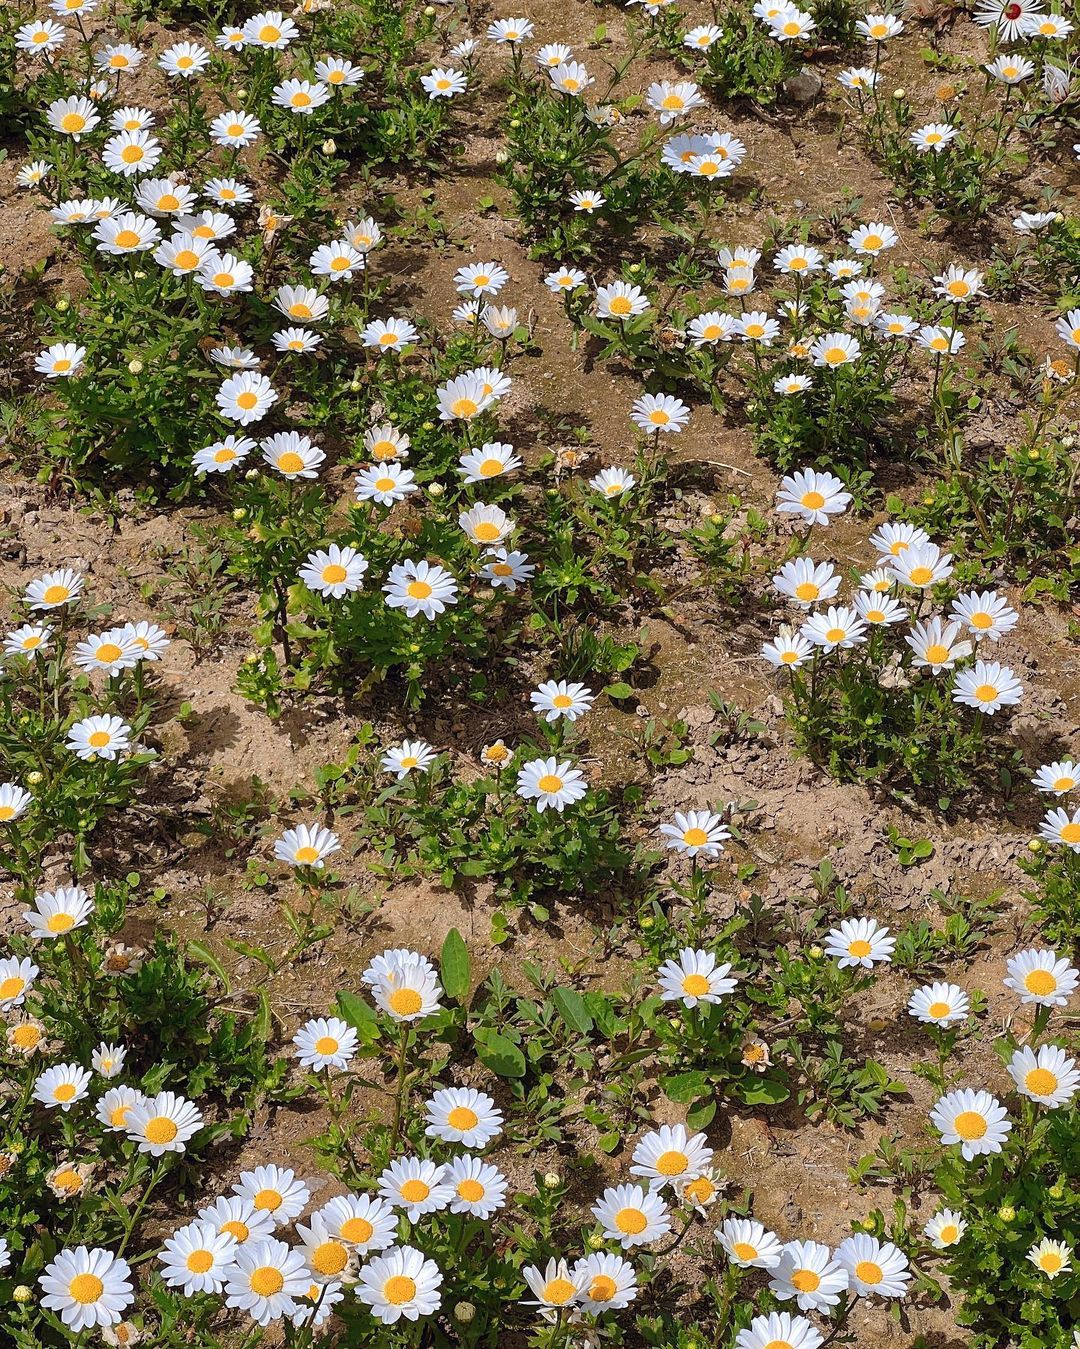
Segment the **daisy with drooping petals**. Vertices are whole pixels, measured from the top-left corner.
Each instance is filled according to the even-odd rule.
[[[426,1135],[471,1149],[482,1149],[501,1132],[503,1119],[490,1096],[471,1088],[439,1089],[425,1105]]]
[[[829,932],[825,945],[825,953],[837,959],[839,968],[856,967],[871,969],[876,963],[890,963],[896,944],[896,939],[889,937],[889,927],[880,927],[873,918],[844,919],[838,927]]]
[[[273,1238],[259,1238],[239,1245],[225,1285],[225,1305],[245,1312],[262,1327],[286,1315],[292,1315],[297,1309],[296,1298],[305,1296],[310,1280],[301,1252],[290,1249],[286,1242]]]
[[[904,1298],[912,1277],[907,1257],[892,1242],[882,1242],[866,1233],[857,1233],[843,1240],[836,1249],[836,1260],[847,1273],[849,1290],[857,1296],[879,1296],[885,1298]]]
[[[714,1235],[734,1265],[744,1268],[774,1269],[779,1262],[783,1252],[783,1245],[775,1235],[756,1220],[728,1217]]]
[[[773,1312],[766,1315],[755,1317],[748,1328],[739,1331],[732,1349],[820,1349],[825,1342],[824,1337],[805,1317],[784,1312]]]
[[[128,1115],[133,1107],[147,1100],[141,1091],[127,1086],[118,1086],[109,1089],[97,1102],[95,1116],[104,1127],[111,1132],[126,1132]]]
[[[731,963],[718,964],[712,952],[687,947],[680,951],[678,960],[666,960],[658,972],[661,1000],[666,1001],[681,1001],[686,1008],[693,1009],[700,1003],[716,1004],[736,989],[738,979],[730,976]]]
[[[309,554],[299,572],[299,578],[309,589],[329,598],[340,599],[345,595],[362,589],[364,575],[368,567],[367,559],[353,547],[331,544],[327,550],[317,550]]]
[[[939,1250],[946,1249],[958,1243],[967,1229],[967,1223],[959,1213],[947,1208],[934,1214],[924,1226],[923,1232],[934,1248]]]
[[[1053,1279],[1072,1270],[1071,1259],[1074,1250],[1065,1243],[1048,1238],[1044,1238],[1030,1248],[1026,1258],[1042,1273]]]
[[[106,1249],[80,1247],[61,1250],[46,1266],[38,1281],[43,1293],[40,1304],[46,1309],[57,1313],[65,1326],[77,1335],[90,1328],[114,1326],[121,1321],[123,1311],[134,1302],[130,1265]]]
[[[844,512],[852,500],[851,494],[844,489],[844,484],[833,474],[812,469],[805,469],[783,477],[777,495],[776,510],[780,513],[794,514],[805,523],[815,525],[829,525],[831,516]]]
[[[326,858],[341,848],[340,840],[334,832],[318,824],[312,824],[287,830],[274,844],[274,859],[290,866],[323,869]]]
[[[837,1305],[848,1286],[847,1272],[834,1257],[828,1246],[812,1241],[793,1241],[784,1246],[779,1260],[771,1271],[769,1287],[779,1300],[786,1301],[794,1299],[802,1311],[824,1311]]]
[[[403,1023],[425,1018],[439,1009],[442,990],[431,964],[424,957],[411,960],[396,961],[378,977],[373,987],[373,997],[378,1006],[396,1021]]]
[[[59,1064],[47,1069],[34,1081],[33,1098],[49,1109],[60,1108],[65,1114],[76,1104],[87,1096],[92,1078],[90,1072],[77,1064]]]
[[[919,622],[914,625],[911,633],[905,636],[905,641],[914,654],[912,664],[913,668],[928,668],[936,674],[943,669],[952,669],[957,661],[971,654],[972,644],[968,641],[957,641],[961,626],[958,622],[944,623],[936,617],[925,622]]]
[[[632,474],[623,469],[609,466],[589,480],[588,484],[608,500],[614,500],[621,497],[630,491],[636,484],[636,480]]]
[[[7,635],[4,640],[3,653],[7,656],[28,656],[36,654],[40,655],[49,649],[51,643],[52,629],[43,624],[24,624]],[[0,815],[0,822],[5,818],[12,818]]]
[[[993,715],[1003,707],[1020,704],[1023,697],[1023,688],[1009,667],[996,662],[977,660],[972,668],[960,671],[955,678],[952,701],[972,707],[987,715]]]
[[[39,892],[34,899],[34,908],[23,912],[22,917],[30,926],[32,936],[41,939],[51,939],[65,934],[85,925],[94,909],[93,901],[81,886],[59,887],[54,891]]]
[[[484,561],[479,574],[495,589],[504,588],[511,593],[515,592],[519,584],[526,582],[532,578],[536,570],[536,566],[529,563],[528,555],[523,552],[496,548]]]
[[[920,1022],[946,1028],[967,1018],[970,1011],[970,1001],[967,994],[956,985],[944,982],[937,982],[917,989],[910,998],[907,1007],[909,1014]]]
[[[72,724],[67,734],[65,746],[83,760],[101,759],[113,761],[130,748],[131,728],[117,715],[94,715]]]
[[[582,772],[567,761],[560,762],[554,757],[529,761],[522,766],[518,773],[516,788],[516,794],[526,800],[534,801],[536,809],[541,814],[550,807],[561,814],[565,807],[575,803],[586,795],[588,788]]]
[[[99,1075],[107,1080],[118,1076],[124,1067],[127,1051],[125,1046],[109,1044],[103,1041],[95,1050],[91,1057],[91,1063],[93,1068]]]
[[[1006,1067],[1019,1093],[1047,1108],[1056,1108],[1068,1103],[1080,1087],[1080,1073],[1077,1069],[1075,1060],[1071,1058],[1059,1046],[1043,1045],[1036,1051],[1027,1045],[1016,1050]]]
[[[317,1071],[333,1068],[344,1069],[354,1055],[357,1047],[357,1032],[339,1017],[312,1019],[299,1029],[293,1039],[298,1051],[299,1065]]]
[[[1050,1006],[1065,1006],[1080,981],[1080,973],[1065,958],[1059,958],[1053,950],[1027,949],[1007,961],[1007,972],[1004,982],[1005,986],[1020,995],[1021,1002]]]
[[[158,1255],[164,1282],[171,1287],[179,1288],[187,1298],[197,1293],[221,1293],[238,1248],[236,1237],[205,1221],[194,1221],[178,1229],[165,1241]]]
[[[721,816],[708,811],[691,811],[684,814],[679,812],[674,813],[674,823],[664,823],[659,826],[659,831],[668,841],[666,846],[693,858],[699,855],[714,858],[724,852],[723,843],[730,838],[730,833],[722,823]]]
[[[393,1325],[403,1318],[409,1321],[416,1321],[437,1311],[441,1304],[442,1273],[434,1262],[412,1247],[393,1247],[372,1259],[361,1269],[356,1287],[356,1296],[369,1307],[373,1316],[385,1325]]]
[[[936,1103],[930,1113],[930,1120],[939,1131],[942,1143],[947,1146],[960,1145],[963,1158],[972,1162],[976,1157],[1000,1152],[1012,1128],[1006,1109],[989,1092],[964,1089],[946,1093]]]
[[[713,1154],[704,1133],[690,1134],[683,1124],[665,1125],[643,1136],[635,1146],[630,1173],[647,1181],[651,1189],[658,1189],[667,1184],[675,1184],[699,1174],[712,1164]]]

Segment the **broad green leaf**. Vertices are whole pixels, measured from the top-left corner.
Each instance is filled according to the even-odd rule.
[[[471,970],[469,953],[463,937],[456,928],[452,928],[447,934],[442,947],[440,959],[441,982],[448,997],[462,1005],[467,1001],[471,984]]]

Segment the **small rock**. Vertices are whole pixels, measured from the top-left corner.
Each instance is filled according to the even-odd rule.
[[[783,84],[784,95],[791,101],[797,104],[804,105],[813,102],[821,93],[823,86],[822,78],[815,71],[805,68],[796,75],[789,77]]]

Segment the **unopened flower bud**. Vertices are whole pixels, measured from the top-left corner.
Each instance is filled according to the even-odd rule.
[[[561,1178],[559,1174],[555,1172],[547,1172],[543,1178],[543,1183],[546,1188],[551,1189],[558,1188],[561,1183]]]
[[[128,363],[128,369],[129,373],[136,376],[142,373],[144,369],[144,365],[141,359],[135,358]]]
[[[466,1301],[461,1301],[455,1305],[453,1314],[455,1320],[463,1324],[469,1324],[474,1320],[476,1309],[473,1303]]]

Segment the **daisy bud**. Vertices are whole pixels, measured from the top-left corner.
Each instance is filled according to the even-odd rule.
[[[331,155],[335,153],[337,148],[336,141],[332,138],[328,138],[321,144],[321,149],[324,154]]]
[[[475,1316],[476,1307],[473,1303],[466,1301],[461,1301],[455,1305],[453,1314],[455,1320],[463,1324],[468,1324],[472,1322]]]
[[[1064,1197],[1065,1191],[1064,1186],[1060,1181],[1049,1189],[1048,1194],[1053,1200],[1058,1200]]]
[[[605,1244],[605,1239],[602,1234],[596,1233],[592,1233],[586,1242],[590,1249],[597,1250],[602,1249]]]
[[[422,425],[422,429],[426,432],[434,431],[434,424],[430,421],[425,421]]]
[[[906,88],[900,87],[893,91],[893,97],[896,99],[903,99],[906,95]]]
[[[652,929],[655,925],[655,919],[651,916],[646,916],[641,919],[640,925],[642,929],[647,931]]]
[[[361,381],[354,379],[349,384],[348,388],[351,392],[355,393],[360,391],[362,387]]]
[[[520,127],[521,123],[519,118],[513,118],[510,122],[510,128],[515,130]]]
[[[809,948],[808,954],[813,960],[821,959],[824,953],[822,946],[815,944]]]
[[[549,1172],[544,1175],[543,1182],[544,1186],[549,1189],[556,1189],[561,1183],[561,1178],[559,1174],[555,1172]]]
[[[885,1029],[888,1023],[883,1017],[871,1017],[868,1022],[869,1027],[874,1033],[879,1033]]]
[[[1002,1222],[1009,1223],[1013,1222],[1016,1217],[1016,1211],[1014,1207],[1010,1205],[1003,1205],[998,1209],[997,1216]]]
[[[26,780],[30,786],[38,785],[42,780],[43,776],[41,772],[36,770],[29,773]]]
[[[1033,853],[1037,853],[1041,851],[1042,847],[1041,840],[1034,838],[1028,842],[1028,850]]]
[[[1040,458],[1040,450],[1032,448],[1028,453],[1029,460],[1036,461]]]
[[[435,6],[429,5],[424,8],[424,16],[429,18],[434,16],[436,12]]]
[[[14,1288],[12,1295],[13,1299],[16,1303],[23,1304],[27,1303],[31,1300],[33,1295],[32,1290],[28,1285],[19,1285]]]
[[[501,149],[496,152],[495,160],[498,165],[502,165],[506,163],[509,157],[507,153],[504,149]]]
[[[134,277],[138,280],[145,279],[146,275],[147,275],[145,271],[139,270],[134,271]]]
[[[445,489],[443,485],[437,482],[431,484],[428,490],[431,497],[436,498],[441,497],[444,493]]]
[[[57,302],[56,309],[62,313],[67,311],[70,307],[70,302],[66,299],[62,299]]]
[[[1067,449],[1071,449],[1075,442],[1075,437],[1071,435],[1066,435],[1062,437],[1061,442],[1062,446]]]
[[[239,101],[244,101],[247,96],[247,92],[246,88],[242,88],[238,90],[236,96]]]
[[[144,368],[143,362],[139,359],[135,358],[130,361],[127,368],[132,375],[138,375],[142,373]]]
[[[232,512],[232,517],[235,521],[239,521],[245,518],[246,514],[245,508],[235,508]]]
[[[105,314],[102,319],[104,326],[112,326],[114,322],[114,316],[111,314]]]

